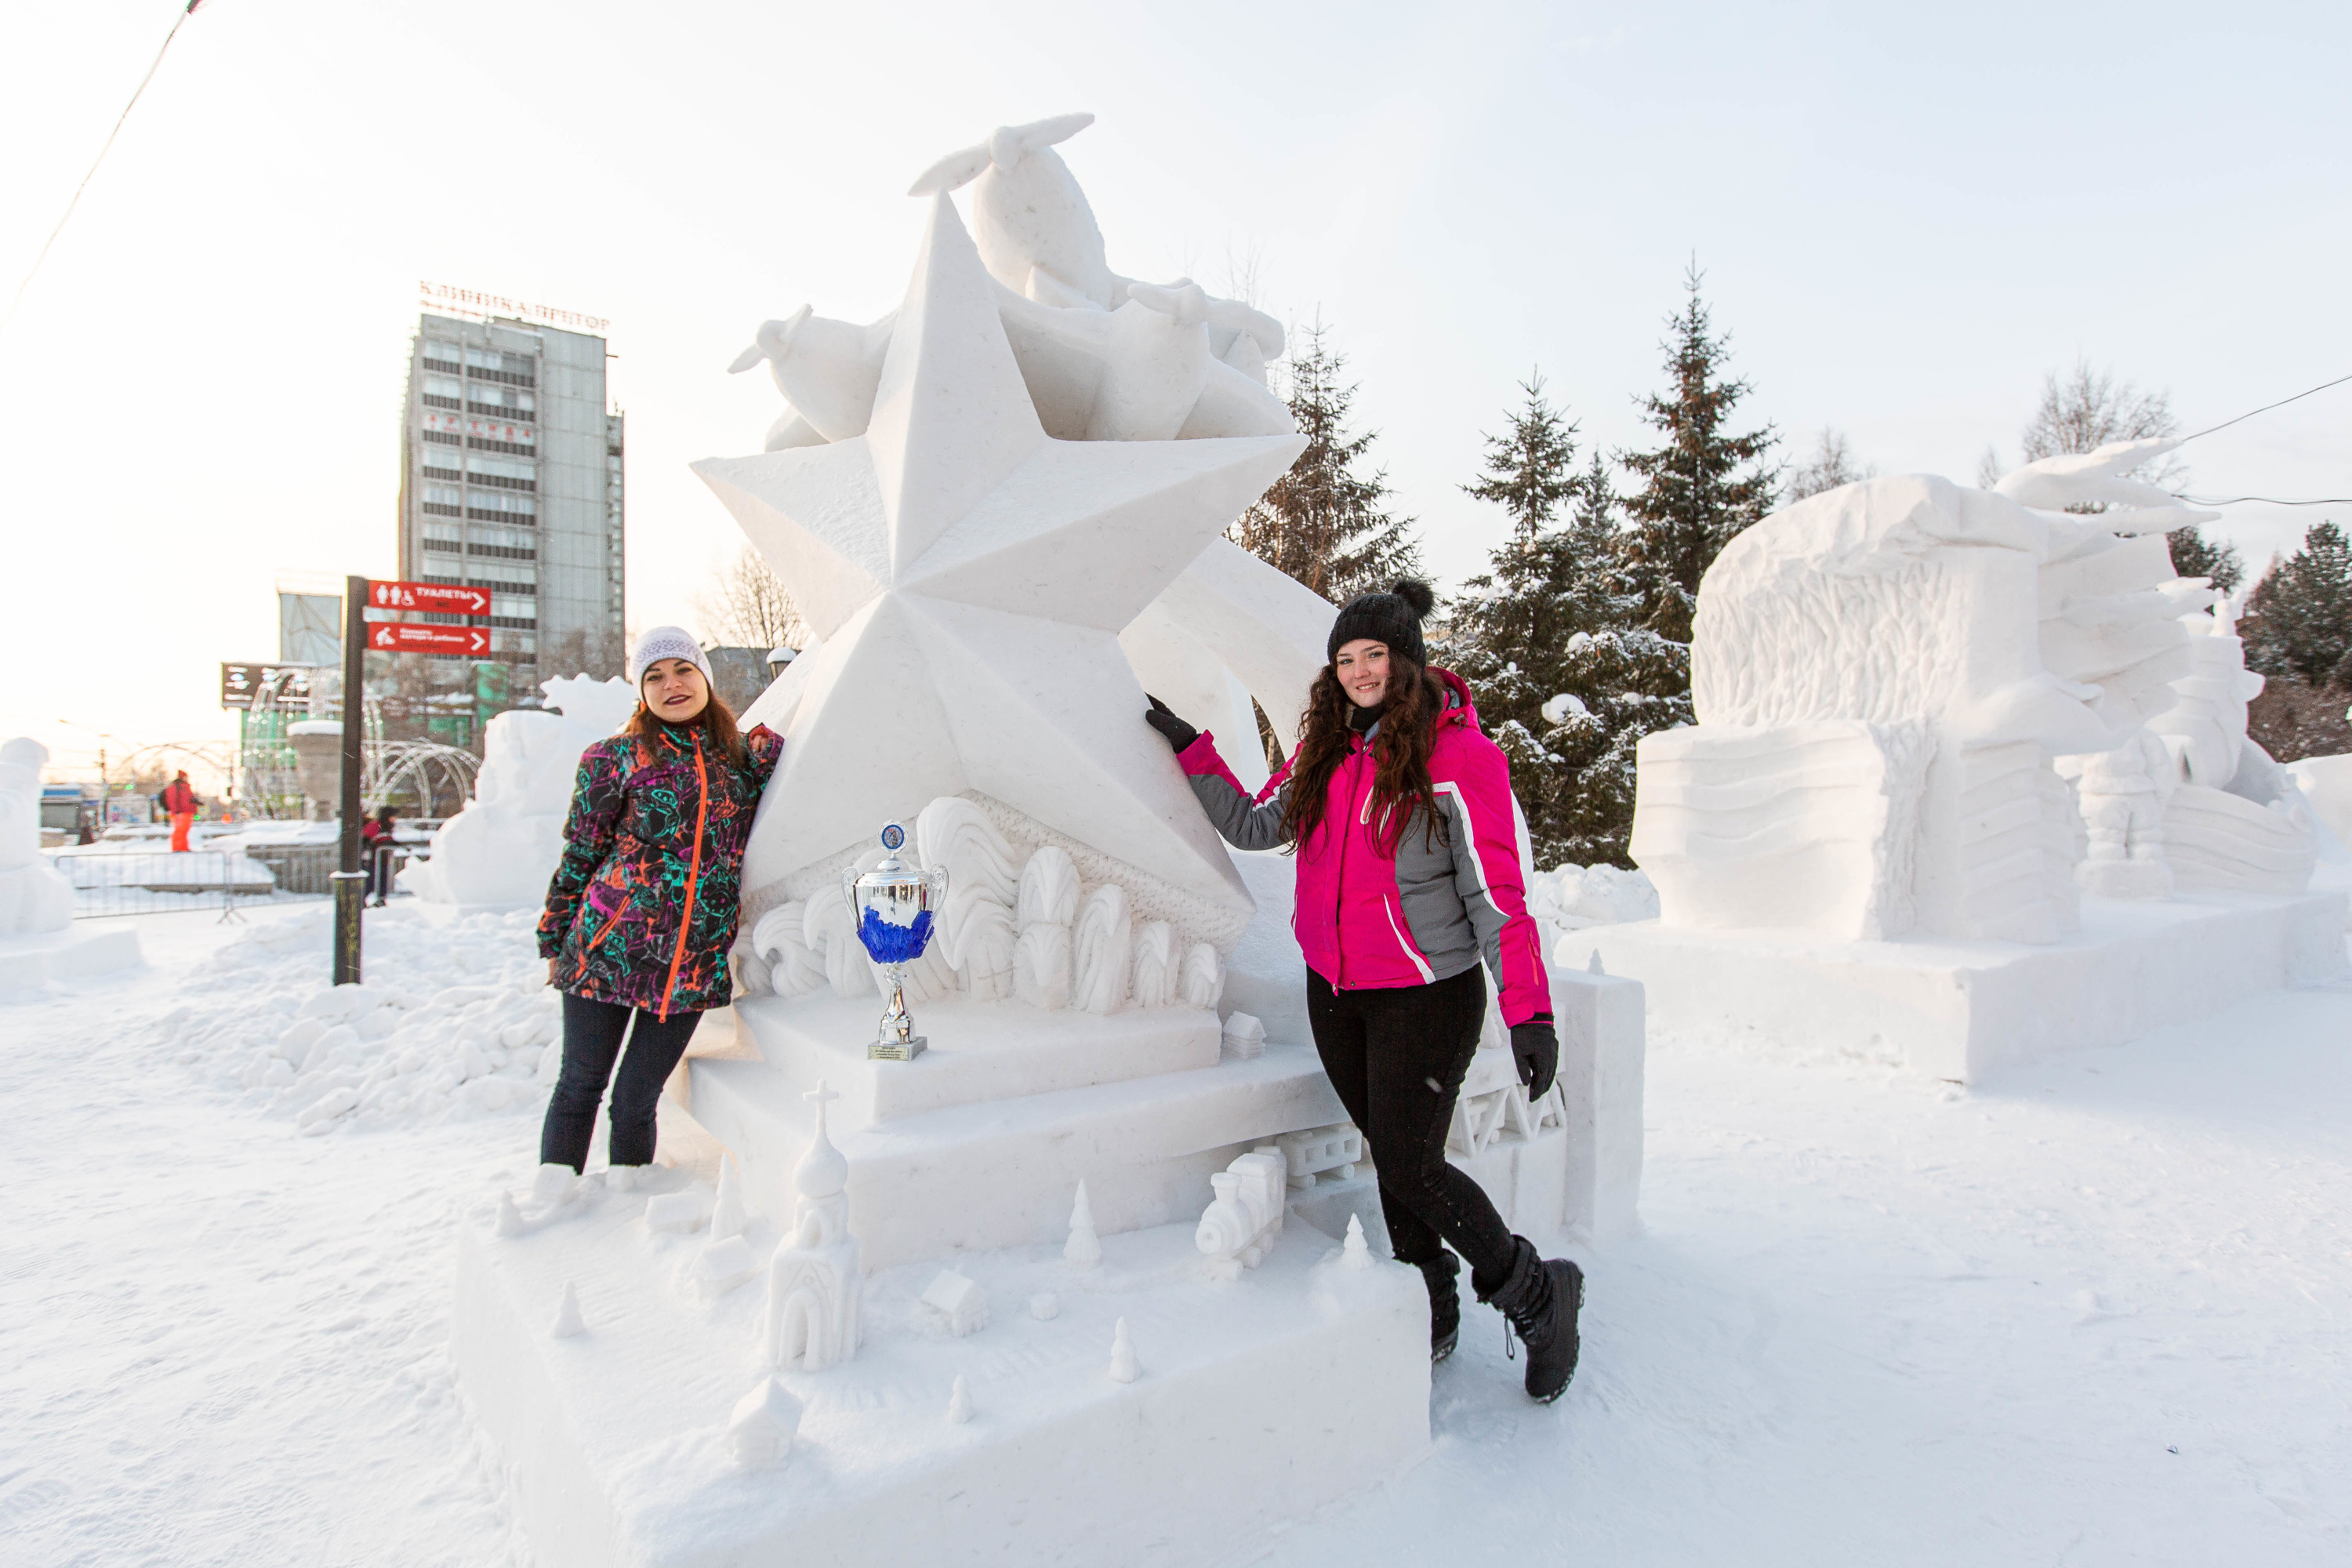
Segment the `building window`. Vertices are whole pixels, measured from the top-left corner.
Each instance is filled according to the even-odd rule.
[[[461,505],[462,492],[455,487],[436,484],[426,484],[421,487],[422,499],[428,511],[436,511],[442,515],[457,516]]]
[[[428,426],[420,432],[421,438],[427,443],[457,446],[462,444],[462,437],[453,432],[439,429]]]
[[[429,552],[456,552],[461,551],[461,546],[457,541],[427,537],[423,542],[424,549]]]

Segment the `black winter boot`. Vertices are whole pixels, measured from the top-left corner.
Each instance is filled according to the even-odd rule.
[[[1455,1282],[1460,1265],[1458,1258],[1449,1250],[1441,1249],[1436,1259],[1417,1265],[1423,1274],[1431,1302],[1431,1357],[1433,1365],[1446,1359],[1457,1346],[1460,1321],[1460,1305]]]
[[[1584,1279],[1580,1268],[1570,1260],[1542,1260],[1529,1241],[1515,1237],[1516,1252],[1510,1272],[1502,1285],[1482,1300],[1500,1310],[1528,1348],[1525,1392],[1540,1403],[1550,1403],[1566,1388],[1576,1368],[1580,1345],[1578,1320]]]

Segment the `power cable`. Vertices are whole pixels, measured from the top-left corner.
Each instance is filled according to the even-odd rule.
[[[2352,375],[2347,375],[2255,409],[2179,439],[2181,444],[2196,439],[2252,417],[2333,387],[2352,381]]]
[[[196,10],[204,0],[189,0],[176,16],[161,47],[129,100],[89,168],[78,185],[60,219],[45,242],[32,266],[17,288],[5,314],[0,316],[0,332],[10,324],[26,291],[73,214],[83,193],[103,162],[132,110],[157,71],[168,48],[187,17]]]
[[[2221,506],[2250,502],[2286,506],[2352,504],[2352,498],[2320,498],[2306,500],[2287,500],[2258,496],[2244,496],[2233,498],[2202,498],[2181,495],[2177,498],[2200,506]]]

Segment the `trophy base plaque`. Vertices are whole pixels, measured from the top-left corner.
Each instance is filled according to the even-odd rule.
[[[927,1038],[921,1036],[912,1036],[903,1039],[881,1038],[869,1045],[866,1054],[869,1060],[911,1061],[926,1049]]]

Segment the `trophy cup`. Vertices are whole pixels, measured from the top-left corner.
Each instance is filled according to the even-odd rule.
[[[926,1038],[914,1034],[903,994],[904,965],[920,956],[931,938],[935,910],[944,903],[948,876],[944,867],[922,872],[903,865],[896,853],[905,844],[906,831],[896,822],[885,826],[879,837],[887,856],[877,867],[860,876],[852,868],[843,874],[843,888],[856,922],[856,933],[868,956],[886,970],[888,979],[888,1005],[881,1018],[877,1040],[868,1047],[868,1059],[909,1061],[925,1050]]]

